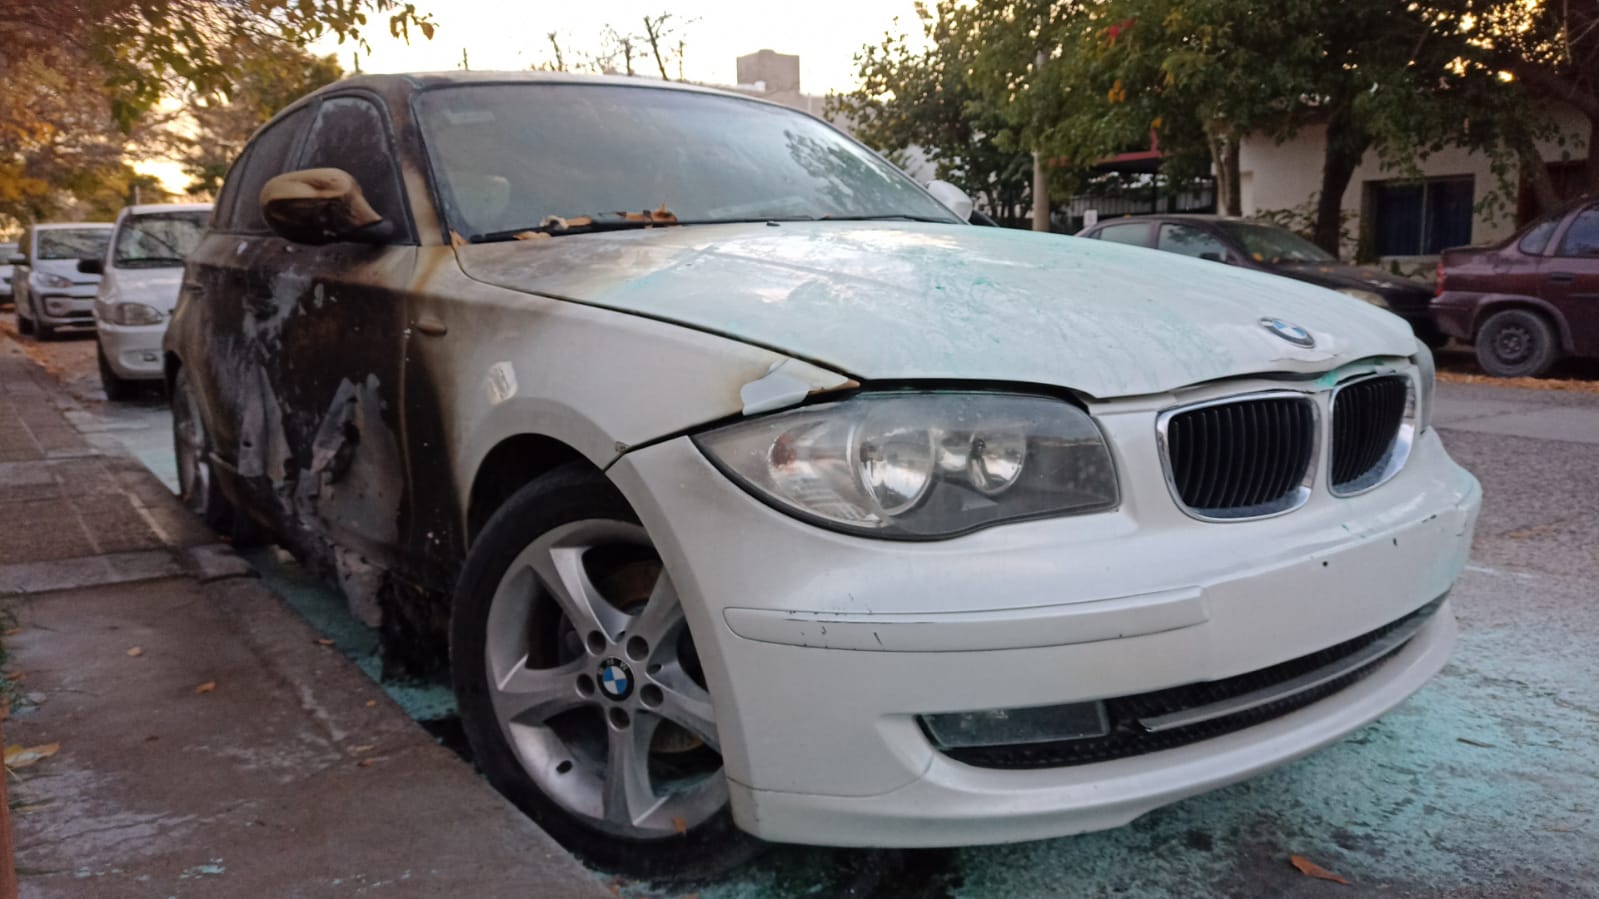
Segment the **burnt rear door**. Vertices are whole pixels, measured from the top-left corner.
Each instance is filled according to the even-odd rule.
[[[407,482],[402,423],[407,291],[416,262],[414,230],[407,213],[388,118],[376,100],[362,93],[329,97],[318,106],[296,168],[341,168],[353,175],[372,207],[394,226],[385,245],[338,243],[317,247],[276,240],[257,314],[274,362],[264,373],[270,393],[261,423],[266,452],[260,460],[285,535],[336,573],[355,612],[370,623],[377,623],[376,594],[385,571],[404,567],[399,548]],[[280,461],[271,450],[280,439],[287,457]]]

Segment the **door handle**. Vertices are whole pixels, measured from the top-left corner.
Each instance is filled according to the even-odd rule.
[[[424,315],[418,317],[414,324],[415,329],[422,334],[430,336],[444,336],[447,332],[447,326],[440,320],[432,316]]]
[[[1575,279],[1574,273],[1569,272],[1553,272],[1549,274],[1548,279],[1551,283],[1566,284],[1573,283]]]

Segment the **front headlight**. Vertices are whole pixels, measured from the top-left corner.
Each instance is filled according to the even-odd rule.
[[[108,323],[124,326],[137,326],[159,324],[162,319],[162,313],[153,307],[144,304],[132,302],[114,302],[102,307],[101,314]]]
[[[1102,511],[1117,507],[1119,496],[1111,455],[1097,426],[1085,412],[1063,401],[1046,397],[984,393],[883,393],[793,410],[724,427],[694,438],[701,450],[741,486],[784,511],[835,529],[884,537],[913,538],[948,537],[1004,521]]]
[[[1388,302],[1378,293],[1367,290],[1355,288],[1339,288],[1338,292],[1383,309],[1390,308]]]
[[[40,287],[45,288],[61,289],[73,287],[73,283],[70,279],[56,274],[44,272],[36,273],[36,281]]]
[[[1417,377],[1419,384],[1417,400],[1419,407],[1417,414],[1417,433],[1425,431],[1431,426],[1436,380],[1436,370],[1434,358],[1431,350],[1422,340],[1416,339],[1416,353],[1410,358],[1417,367]]]

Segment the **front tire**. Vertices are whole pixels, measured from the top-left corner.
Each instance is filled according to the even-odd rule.
[[[1559,358],[1558,335],[1552,323],[1542,314],[1525,309],[1509,309],[1492,314],[1479,329],[1475,342],[1477,359],[1484,372],[1499,377],[1543,377]]]
[[[124,401],[132,398],[137,392],[137,383],[123,378],[116,374],[105,354],[104,349],[97,339],[97,363],[101,382],[108,401]]]
[[[600,473],[570,465],[545,475],[519,490],[493,515],[473,544],[455,594],[451,620],[451,669],[464,729],[486,778],[564,846],[605,868],[645,877],[696,877],[726,870],[751,858],[762,844],[738,830],[732,820],[713,707],[676,591],[648,536],[624,499]]]

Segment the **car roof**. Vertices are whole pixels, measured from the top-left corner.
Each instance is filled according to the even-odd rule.
[[[171,204],[145,204],[129,206],[124,209],[123,214],[131,216],[157,214],[171,212],[203,212],[212,210],[214,204],[208,203],[175,203]]]
[[[390,97],[396,90],[413,92],[439,87],[463,85],[525,84],[582,84],[664,90],[711,95],[745,100],[805,113],[742,92],[683,82],[676,82],[646,77],[621,75],[597,75],[542,71],[449,71],[354,75],[324,86],[300,99],[291,108],[323,95],[353,89],[365,89]]]
[[[114,227],[114,223],[108,222],[53,222],[51,223],[39,223],[31,226],[35,231],[48,230],[94,228],[102,228],[109,229]]]

